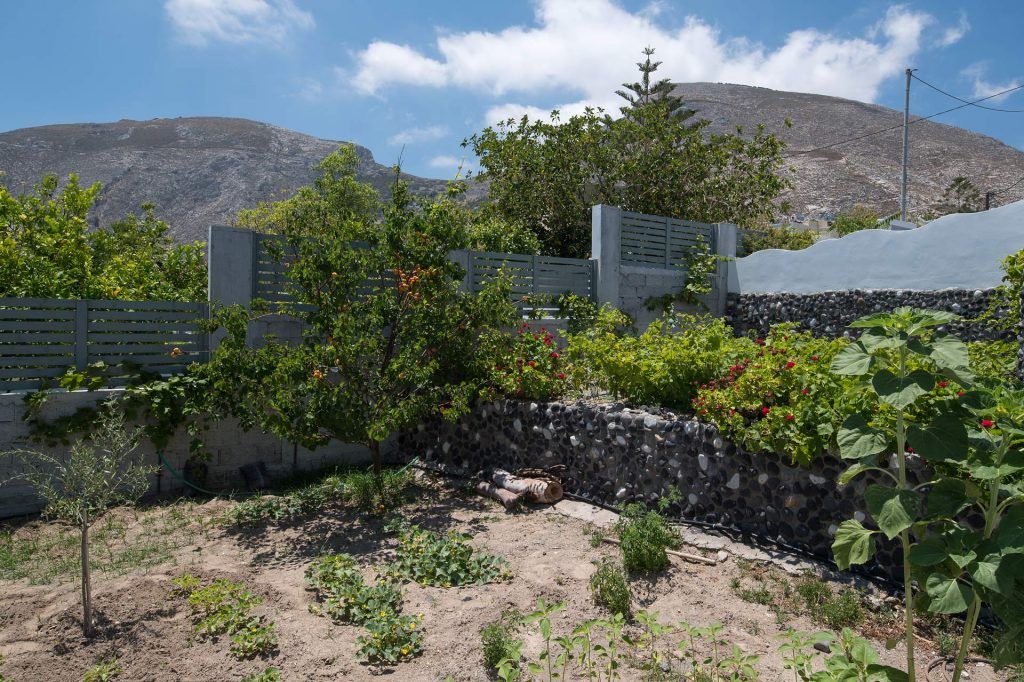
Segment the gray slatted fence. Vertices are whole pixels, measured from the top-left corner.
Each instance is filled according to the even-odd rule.
[[[504,273],[511,278],[512,299],[521,302],[526,298],[541,296],[553,298],[559,295],[569,293],[591,300],[595,300],[594,261],[590,260],[531,255],[468,251],[468,278],[470,291],[479,292],[486,283]],[[534,308],[531,304],[524,302],[519,307],[526,309]]]
[[[685,267],[687,255],[703,241],[711,252],[715,251],[713,226],[709,224],[651,215],[623,211],[621,223],[621,264],[629,266],[660,268]]]
[[[272,303],[292,303],[295,299],[289,291],[289,280],[287,272],[287,265],[296,255],[295,250],[281,236],[258,233],[255,236],[255,243],[253,263],[253,283],[254,297]],[[283,254],[283,260],[279,257]]]
[[[164,301],[145,302],[12,298],[0,299],[0,391],[31,390],[73,368],[81,370],[98,361],[122,368],[109,370],[109,386],[124,383],[129,365],[164,375],[180,372],[191,362],[206,361],[208,353],[208,335],[200,322],[208,316],[207,303],[168,302]]]

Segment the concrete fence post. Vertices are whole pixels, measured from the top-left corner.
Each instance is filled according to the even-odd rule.
[[[592,243],[591,258],[595,264],[595,298],[598,305],[609,304],[615,307],[620,307],[621,222],[623,212],[619,208],[607,205],[597,205],[592,207]]]
[[[708,304],[711,313],[717,317],[725,316],[728,290],[728,280],[730,261],[735,259],[737,254],[737,226],[729,223],[719,223],[712,225],[714,249],[715,255],[719,256],[712,282],[712,291],[709,297]]]
[[[256,234],[253,230],[214,225],[209,228],[208,245],[208,296],[210,304],[229,305],[239,304],[248,307],[255,295],[254,267],[256,256]],[[210,337],[210,351],[214,350],[227,333],[223,330],[217,330]]]
[[[455,250],[448,253],[448,259],[453,262],[461,266],[465,272],[465,274],[459,286],[459,292],[472,293],[473,289],[472,273],[470,269],[472,264],[472,251],[464,249],[462,250]]]

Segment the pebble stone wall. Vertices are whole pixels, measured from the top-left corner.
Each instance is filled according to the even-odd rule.
[[[630,409],[621,404],[498,401],[480,404],[456,423],[440,421],[423,424],[399,437],[399,451],[408,456],[419,455],[427,464],[448,473],[473,476],[492,468],[547,467],[563,463],[568,471],[563,483],[568,492],[597,503],[619,507],[632,501],[653,504],[676,487],[682,498],[668,507],[672,516],[733,529],[780,545],[798,548],[828,561],[837,524],[849,518],[867,519],[862,507],[864,487],[878,481],[878,473],[862,476],[847,486],[838,487],[834,481],[846,465],[835,457],[823,457],[807,468],[791,464],[785,455],[749,453],[722,437],[715,426],[662,410]],[[870,572],[894,578],[900,557],[891,543],[878,542],[879,555]],[[922,471],[912,467],[908,477],[916,484]]]
[[[751,331],[760,336],[766,334],[770,325],[782,322],[796,322],[817,336],[836,338],[843,335],[854,336],[856,330],[847,329],[847,325],[861,316],[877,312],[890,311],[901,306],[936,309],[955,313],[966,319],[949,324],[948,330],[967,341],[990,340],[1004,336],[1012,341],[1013,333],[1001,334],[980,323],[965,321],[983,314],[987,309],[993,289],[946,289],[935,291],[892,290],[858,290],[826,292],[807,294],[773,293],[730,294],[727,300],[726,317],[738,334],[743,335]]]

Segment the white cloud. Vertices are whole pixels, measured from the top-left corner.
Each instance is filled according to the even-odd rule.
[[[883,80],[901,72],[921,49],[924,32],[935,20],[931,15],[899,5],[891,7],[874,27],[861,36],[841,36],[809,28],[791,32],[774,50],[742,38],[728,38],[707,22],[691,15],[675,28],[659,25],[657,2],[634,14],[611,0],[537,0],[534,26],[511,26],[502,30],[439,34],[436,39],[436,58],[405,45],[376,41],[357,54],[350,83],[363,94],[378,94],[388,86],[453,86],[490,94],[499,101],[488,112],[490,122],[515,113],[544,113],[516,100],[540,93],[569,93],[570,100],[558,108],[568,115],[590,105],[617,107],[614,91],[622,82],[636,80],[635,64],[644,45],[655,46],[658,59],[664,62],[659,74],[679,82],[718,81],[827,94],[872,102]]]
[[[457,157],[449,155],[440,155],[434,157],[428,161],[428,165],[433,168],[455,172],[460,170],[464,173],[474,168],[473,163],[464,158]]]
[[[948,47],[960,41],[971,28],[966,12],[961,11],[957,25],[948,27],[944,32],[938,43],[940,47]]]
[[[389,143],[396,146],[420,142],[437,140],[442,138],[449,133],[448,127],[441,125],[432,125],[434,126],[414,127],[401,131],[389,138]]]
[[[213,42],[224,42],[236,44],[251,42],[268,43],[278,46],[284,45],[295,31],[309,29],[315,26],[315,21],[311,13],[299,9],[292,0],[166,0],[164,4],[165,11],[183,41],[192,45],[203,46]]]
[[[987,80],[986,76],[987,66],[984,62],[978,62],[962,70],[961,75],[971,80],[973,87],[973,98],[985,98],[1003,91],[1018,87],[1022,84],[1018,77],[1002,83],[998,83]],[[1006,97],[1011,93],[993,98],[987,102],[998,102]]]

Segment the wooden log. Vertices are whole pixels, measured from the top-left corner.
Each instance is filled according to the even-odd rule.
[[[482,481],[476,484],[476,492],[481,495],[494,499],[500,502],[507,511],[511,511],[520,505],[523,496],[499,487],[490,482]]]
[[[519,477],[500,469],[493,471],[492,480],[500,487],[525,496],[530,502],[550,504],[556,502],[562,498],[563,491],[561,484],[553,480],[545,480]]]

